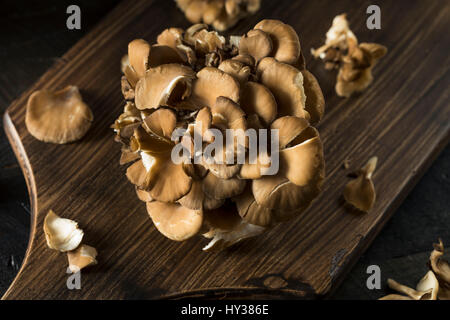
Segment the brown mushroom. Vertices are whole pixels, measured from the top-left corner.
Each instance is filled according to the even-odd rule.
[[[195,75],[191,68],[178,64],[165,64],[158,67],[150,69],[141,80],[137,83],[135,91],[136,98],[135,99],[136,107],[141,110],[146,109],[157,108],[161,106],[173,105],[189,97],[191,90],[191,83],[195,77]]]
[[[304,90],[306,97],[305,106],[305,110],[309,113],[310,117],[310,121],[313,125],[319,123],[322,118],[325,111],[325,100],[321,89],[319,84],[317,80],[312,73],[305,69],[301,71],[303,76],[303,84]]]
[[[26,110],[25,123],[28,130],[36,139],[46,142],[61,144],[72,142],[81,139],[89,129],[93,121],[93,115],[91,110],[87,104],[83,102],[80,92],[76,86],[69,86],[59,91],[41,90],[36,91],[29,97]]]
[[[254,113],[258,115],[263,121],[265,125],[269,125],[275,118],[277,114],[277,104],[275,99],[273,95],[270,90],[263,85],[256,82],[249,81],[242,86],[240,105],[246,114],[250,115]]]
[[[303,76],[301,72],[294,67],[284,63],[279,62],[274,59],[269,57],[261,60],[257,68],[258,75],[262,84],[270,89],[277,102],[278,112],[278,116],[285,116],[290,115],[305,118],[310,117],[305,110],[306,97],[303,86]]]
[[[372,157],[363,168],[359,170],[357,178],[349,182],[346,186],[344,190],[344,197],[346,201],[358,209],[362,211],[367,212],[373,207],[376,198],[376,194],[374,186],[372,180],[372,175],[376,168],[377,162],[377,157]]]
[[[147,202],[147,210],[156,228],[164,235],[170,239],[177,241],[183,241],[195,235],[199,232],[203,222],[203,214],[202,210],[192,210],[175,203],[169,203],[157,201],[152,202]]]
[[[272,52],[273,48],[271,37],[266,33],[261,30],[255,29],[249,31],[246,35],[241,38],[239,44],[239,54],[243,55],[246,54],[251,55],[255,59],[256,63],[262,59],[269,56]]]
[[[67,253],[68,258],[69,268],[72,273],[77,273],[82,269],[88,266],[98,264],[96,259],[97,255],[97,250],[93,247],[83,244],[75,250]]]
[[[280,62],[283,62],[288,64],[292,64],[296,63],[299,58],[301,49],[300,46],[300,42],[297,34],[295,30],[289,25],[285,24],[282,21],[266,19],[258,23],[253,29],[258,29],[263,31],[271,37],[273,45],[273,49],[271,55],[273,57]]]
[[[251,68],[242,63],[236,60],[229,59],[224,61],[219,65],[218,69],[232,76],[241,84],[246,83],[251,73]]]
[[[211,107],[215,104],[217,98],[221,96],[226,97],[237,103],[239,100],[239,94],[240,90],[238,81],[236,80],[230,75],[218,69],[210,67],[206,67],[197,73],[197,80],[193,84],[191,97],[201,108],[206,106]]]
[[[438,279],[440,288],[438,294],[439,300],[450,300],[450,266],[449,262],[443,259],[444,251],[444,246],[440,238],[438,244],[434,244],[434,249],[430,256],[430,266],[433,271]]]

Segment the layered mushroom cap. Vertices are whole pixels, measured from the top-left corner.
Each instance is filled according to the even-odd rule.
[[[25,123],[28,130],[36,139],[46,142],[61,144],[72,142],[81,139],[89,129],[93,121],[93,113],[87,104],[83,101],[77,86],[69,86],[64,89],[57,91],[43,90],[35,91],[29,98],[26,111]]]
[[[196,24],[185,30],[171,28],[164,30],[157,38],[158,45],[151,45],[144,40],[133,40],[128,47],[128,62],[123,66],[122,89],[126,103],[123,112],[112,126],[116,133],[116,140],[122,144],[121,164],[127,164],[126,176],[135,187],[138,198],[147,204],[147,211],[156,228],[169,239],[182,241],[201,233],[210,240],[204,251],[221,250],[242,240],[259,234],[279,223],[296,217],[307,209],[320,192],[324,177],[324,165],[322,145],[318,131],[313,126],[322,119],[325,104],[319,84],[313,75],[305,69],[299,39],[293,28],[277,20],[264,20],[243,36],[223,37],[203,24]],[[217,12],[212,9],[201,19],[211,21]],[[185,9],[202,4],[186,1],[183,5]],[[158,50],[171,53],[157,56]],[[229,4],[224,10],[237,10]],[[250,152],[256,142],[257,153]],[[267,135],[265,141],[260,135],[262,131]]]

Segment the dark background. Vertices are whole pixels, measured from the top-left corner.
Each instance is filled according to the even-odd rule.
[[[388,276],[402,283],[414,286],[427,270],[426,264],[434,242],[440,237],[450,247],[450,149],[448,146],[440,155],[394,215],[336,292],[331,297],[335,299],[375,299],[390,292],[385,285]],[[0,113],[4,113],[9,104],[34,82],[78,40],[92,28],[99,20],[120,1],[115,0],[103,1],[36,1],[2,0],[2,9],[0,13]],[[22,173],[2,128],[0,132],[0,296],[5,292],[16,274],[24,256],[28,240],[30,213],[28,194]],[[82,17],[82,29],[70,31],[66,28],[66,7],[71,4],[76,4],[81,7]],[[382,274],[382,290],[371,290],[366,289],[366,267],[374,264],[380,266]],[[307,61],[311,58],[306,51]]]

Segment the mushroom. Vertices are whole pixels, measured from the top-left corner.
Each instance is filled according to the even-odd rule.
[[[77,273],[82,269],[88,266],[98,264],[96,259],[97,255],[97,250],[93,247],[83,244],[75,250],[67,253],[69,265],[69,268],[72,273]]]
[[[146,72],[145,76],[140,79],[136,85],[135,94],[136,107],[141,110],[155,108],[161,106],[174,105],[188,97],[191,92],[191,83],[195,76],[195,75],[191,68],[178,64],[165,64],[151,69]]]
[[[417,286],[416,290],[409,287],[401,284],[392,279],[388,279],[387,283],[390,288],[399,292],[405,294],[410,298],[414,300],[436,300],[438,289],[439,291],[439,285],[437,280],[433,272],[429,271],[420,281]],[[386,296],[383,300],[387,300]]]
[[[372,208],[375,202],[376,196],[375,189],[372,180],[372,175],[376,168],[377,162],[377,157],[372,157],[363,168],[359,170],[357,178],[351,181],[346,185],[343,193],[345,200],[356,208],[362,211],[367,212]]]
[[[263,58],[268,57],[272,53],[273,47],[271,38],[268,34],[263,31],[258,29],[254,29],[249,31],[246,35],[241,38],[239,44],[239,54],[244,55],[251,55],[257,63]]]
[[[82,230],[78,228],[78,223],[70,219],[62,218],[53,212],[53,210],[49,210],[45,218],[43,227],[47,244],[49,248],[63,252],[71,251],[77,248],[80,244],[84,234]]]
[[[177,241],[183,241],[190,238],[199,232],[203,222],[203,214],[202,210],[192,210],[175,203],[168,203],[157,201],[152,202],[147,202],[147,210],[156,228],[163,234],[170,239]]]
[[[303,76],[301,72],[293,66],[279,62],[273,58],[269,57],[261,60],[257,68],[257,72],[261,82],[265,86],[271,91],[275,98],[277,103],[279,116],[285,116],[290,115],[304,118],[308,117],[305,107],[306,98],[303,85]]]
[[[223,36],[200,22],[184,30],[173,28],[166,29],[158,37],[156,46],[141,40],[130,43],[129,63],[124,62],[122,88],[126,102],[123,112],[114,123],[115,139],[122,144],[121,164],[128,164],[126,176],[135,187],[137,197],[147,205],[147,210],[157,229],[168,238],[181,241],[198,234],[210,239],[205,251],[221,250],[244,239],[255,236],[282,222],[300,215],[320,193],[324,175],[324,163],[322,145],[318,131],[312,126],[321,120],[324,110],[323,96],[316,78],[306,70],[298,38],[293,29],[280,21],[265,20],[242,36]],[[189,11],[195,21],[210,23],[217,28],[224,28],[237,21],[246,10],[258,10],[259,0],[213,0],[202,3],[197,0],[179,0],[180,8]],[[155,57],[158,51],[166,50],[169,58],[176,52],[178,62],[170,63],[163,56]],[[260,130],[268,130],[268,139],[264,139]],[[255,154],[252,149],[256,142],[259,153]]]
[[[35,138],[41,141],[59,144],[63,144],[75,141],[81,139],[88,131],[93,121],[93,115],[91,110],[87,104],[83,102],[80,92],[76,86],[69,86],[64,89],[57,91],[43,90],[39,90],[32,93],[28,100],[26,111],[25,122],[27,129]]]
[[[297,62],[300,56],[300,51],[301,51],[299,38],[295,30],[291,26],[284,23],[278,20],[273,20],[267,19],[258,23],[254,28],[261,30],[270,36],[272,40],[273,47],[272,51],[271,56],[275,58],[277,61],[282,62],[289,64],[293,64]]]
[[[215,103],[217,98],[221,96],[226,97],[237,103],[239,100],[239,94],[240,90],[238,81],[236,80],[230,75],[218,69],[210,67],[206,67],[197,73],[197,79],[193,83],[191,99],[195,101],[195,103],[201,107],[206,107],[204,106],[212,107]]]
[[[444,246],[440,238],[438,244],[434,244],[434,249],[430,256],[430,266],[432,270],[435,274],[439,282],[440,289],[438,295],[439,299],[444,300],[450,300],[450,266],[449,262],[443,259],[442,258],[444,254]]]
[[[263,121],[265,125],[269,125],[275,118],[277,114],[277,104],[275,98],[272,93],[268,88],[263,85],[256,82],[249,81],[242,86],[241,97],[240,105],[247,115],[255,114],[258,115]]]

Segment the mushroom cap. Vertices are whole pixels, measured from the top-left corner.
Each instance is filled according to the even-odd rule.
[[[322,91],[318,82],[314,75],[306,69],[301,70],[304,79],[303,84],[304,90],[306,97],[305,106],[305,110],[309,113],[310,117],[310,121],[313,125],[319,123],[322,118],[325,111],[325,100]]]
[[[176,203],[169,203],[157,201],[147,203],[147,211],[156,227],[161,233],[170,239],[177,241],[183,241],[189,239],[198,233],[203,223],[203,214],[202,210],[192,210],[184,207]]]
[[[301,50],[300,46],[300,42],[298,36],[296,32],[291,26],[284,23],[278,20],[274,20],[266,19],[258,23],[254,28],[261,30],[268,34],[272,38],[273,49],[271,55],[277,60],[285,63],[292,64],[296,63],[299,58]]]
[[[70,219],[62,218],[53,212],[53,210],[49,210],[45,218],[43,227],[46,240],[49,248],[63,252],[70,251],[76,249],[80,244],[84,235],[84,231],[78,228],[78,223]]]
[[[232,76],[241,84],[246,83],[251,73],[251,68],[243,63],[239,61],[231,59],[227,59],[229,60],[225,60],[219,65],[218,69],[223,71]]]
[[[270,89],[277,102],[279,116],[283,116],[290,115],[305,118],[309,117],[308,113],[304,110],[305,106],[306,98],[303,86],[303,76],[301,72],[293,66],[276,61],[274,58],[268,57],[261,60],[257,68],[257,72],[261,82],[265,86]]]
[[[247,181],[236,178],[225,179],[221,179],[215,176],[213,173],[209,172],[203,181],[203,192],[210,197],[218,200],[222,200],[236,196],[243,192]]]
[[[160,106],[165,106],[176,103],[189,97],[191,90],[191,81],[195,78],[195,74],[192,69],[186,66],[178,64],[165,64],[158,67],[149,69],[146,73],[144,77],[140,79],[136,85],[135,94],[135,99],[136,107],[140,110],[156,108]]]
[[[437,300],[437,298],[439,290],[439,284],[438,280],[433,272],[434,271],[429,270],[425,275],[419,282],[416,287],[416,290],[422,292],[426,292],[431,290],[431,295],[429,299],[430,300]]]
[[[175,113],[168,109],[158,109],[150,115],[143,120],[143,124],[146,129],[151,132],[161,137],[164,137],[170,140],[177,123],[177,119]]]
[[[81,139],[89,129],[94,118],[91,109],[83,101],[77,86],[69,86],[64,89],[53,92],[49,90],[40,90],[36,91],[29,97],[26,110],[25,122],[28,130],[35,138],[41,141],[59,144],[63,144],[75,141]]]
[[[96,259],[97,255],[97,250],[93,247],[83,244],[82,244],[75,250],[67,253],[69,265],[69,268],[73,274],[88,266],[98,264]]]
[[[239,42],[239,54],[246,54],[250,55],[254,58],[256,62],[259,62],[262,58],[267,57],[271,54],[273,50],[273,46],[271,38],[268,34],[263,31],[258,29],[254,29],[249,31],[246,35],[241,38]]]
[[[271,124],[275,118],[277,114],[277,104],[275,98],[269,89],[263,85],[256,82],[249,81],[242,86],[240,105],[247,115],[256,114],[264,121],[265,125]]]
[[[193,82],[191,98],[201,107],[206,107],[204,106],[212,107],[215,103],[217,98],[221,96],[229,98],[235,102],[239,102],[239,95],[240,89],[238,81],[236,80],[230,75],[216,68],[210,67],[205,67],[197,73],[197,79]]]
[[[180,28],[168,28],[158,35],[157,39],[157,43],[160,45],[164,45],[172,48],[173,49],[177,49],[177,47],[180,43],[183,35],[184,30]]]
[[[220,15],[221,14],[224,7],[224,2],[215,0],[215,1],[208,2],[207,6],[206,7],[203,12],[203,19],[204,23],[208,24],[212,24]]]
[[[233,199],[235,201],[237,209],[241,218],[245,221],[251,224],[260,226],[265,227],[271,227],[274,223],[274,218],[273,220],[274,213],[271,209],[258,205],[249,186],[244,192]]]

